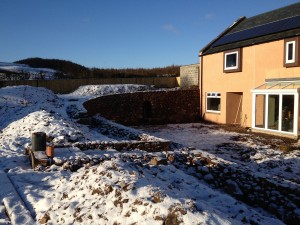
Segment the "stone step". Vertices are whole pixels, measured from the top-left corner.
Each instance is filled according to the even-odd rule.
[[[1,205],[0,203],[0,224],[2,225],[11,224],[10,220],[9,219],[6,214],[6,210],[4,206],[5,205]]]
[[[0,194],[1,204],[2,202],[10,219],[11,223],[11,224],[16,225],[20,224],[27,225],[31,225],[36,223],[33,219],[30,213],[26,207],[23,201],[15,189],[13,185],[7,175],[7,174],[2,171],[0,171],[0,177],[1,185]]]

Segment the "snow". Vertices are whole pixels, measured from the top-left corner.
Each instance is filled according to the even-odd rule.
[[[154,136],[171,140],[184,146],[192,147],[203,150],[207,153],[211,153],[213,158],[216,157],[235,163],[241,166],[245,166],[249,170],[266,177],[275,177],[281,180],[296,183],[298,186],[300,182],[300,150],[285,152],[279,151],[271,145],[279,141],[274,136],[274,140],[268,140],[268,145],[264,144],[260,141],[259,137],[255,137],[255,134],[241,134],[232,132],[228,132],[215,125],[207,124],[168,124],[170,125],[152,126],[141,127],[142,130]],[[299,149],[299,143],[296,143],[294,147]],[[252,135],[251,138],[246,138]],[[281,144],[286,144],[282,142]]]
[[[33,68],[29,66],[24,64],[10,63],[0,62],[0,71],[6,71],[18,73],[29,73],[30,75],[30,80],[40,78],[41,74],[42,75],[44,79],[52,79],[54,74],[58,72],[57,71],[53,69],[45,68]]]
[[[140,85],[89,85],[85,86],[82,86],[73,92],[69,94],[63,95],[63,97],[68,98],[84,98],[85,100],[105,95],[127,93],[141,91],[152,90],[153,88],[152,86]]]
[[[1,218],[4,218],[5,208],[11,220],[11,223],[16,224],[33,224],[34,222],[22,200],[15,190],[12,184],[5,173],[1,171],[0,170],[0,175],[1,185],[2,191],[0,196],[3,198],[3,203],[5,207],[3,211],[3,215],[1,215]],[[10,222],[8,220],[6,221],[1,221],[0,219],[0,222],[6,223]]]
[[[174,220],[182,224],[254,224],[283,224],[280,220],[260,209],[253,208],[219,191],[213,189],[202,181],[170,163],[156,166],[149,163],[149,159],[155,156],[162,157],[167,153],[150,153],[142,150],[126,151],[119,152],[113,149],[103,151],[97,150],[89,150],[83,151],[71,146],[75,142],[118,141],[119,137],[107,136],[91,126],[78,123],[78,115],[85,111],[81,104],[88,99],[109,94],[151,90],[152,87],[140,85],[94,85],[81,87],[74,92],[66,95],[56,95],[47,89],[24,86],[0,88],[0,171],[7,175],[13,187],[20,197],[29,211],[29,215],[36,221],[45,221],[50,224],[161,224],[166,220]],[[229,133],[212,125],[194,124],[168,125],[133,129],[107,122],[108,124],[119,127],[137,135],[143,135],[147,133],[160,138],[171,140],[183,146],[194,146],[195,150],[222,160],[230,160],[234,163],[247,163],[237,158],[230,157],[234,152],[221,153],[217,146],[222,143],[236,143],[231,138],[239,135],[235,133]],[[30,166],[28,157],[23,154],[24,149],[30,145],[32,132],[41,131],[47,133],[47,140],[56,146],[54,161],[59,162],[64,166],[54,165],[34,171]],[[251,155],[251,160],[248,164],[255,170],[260,169],[262,173],[274,171],[264,167],[270,155],[277,160],[289,160],[290,164],[295,175],[299,174],[299,161],[294,160],[297,156],[295,152],[284,155],[258,143],[246,142],[245,146],[257,149],[256,155]],[[2,204],[11,188],[7,186],[1,186],[0,223],[6,224],[9,220],[5,216]],[[84,160],[86,164],[75,172],[65,169],[69,162],[75,164]],[[273,175],[282,177],[291,173],[284,173],[285,168],[283,164],[279,169],[275,170]],[[18,200],[11,200],[9,204],[18,204]],[[17,211],[10,211],[14,217],[18,216]],[[228,184],[234,186],[234,182],[229,179]],[[256,165],[251,162],[256,161]]]

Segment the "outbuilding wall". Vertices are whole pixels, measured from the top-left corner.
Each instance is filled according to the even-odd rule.
[[[181,66],[180,69],[180,86],[185,88],[187,87],[198,86],[199,84],[199,64],[190,64],[192,65]]]

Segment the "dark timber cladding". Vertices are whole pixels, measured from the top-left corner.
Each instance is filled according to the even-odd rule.
[[[288,6],[265,13],[255,16],[248,18],[242,18],[238,20],[221,34],[217,39],[210,43],[201,50],[203,56],[204,55],[211,54],[228,50],[249,46],[254,44],[258,44],[282,39],[292,37],[299,36],[300,32],[300,3],[296,3]]]

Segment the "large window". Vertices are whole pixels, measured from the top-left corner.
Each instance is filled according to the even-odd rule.
[[[233,50],[225,52],[224,53],[224,72],[237,72],[241,71],[241,49],[235,49],[237,50]]]
[[[298,57],[299,52],[298,49],[298,38],[289,38],[291,39],[286,39],[284,43],[284,66],[286,67],[290,67],[299,66]]]
[[[207,101],[206,110],[209,112],[220,112],[221,98],[221,94],[219,93],[214,93],[210,92],[212,93],[207,93]]]
[[[297,118],[295,110],[295,105],[297,101],[296,96],[297,98],[298,94],[293,94],[281,93],[283,94],[276,93],[272,93],[258,94],[258,93],[254,95],[255,111],[253,124],[255,128],[259,128],[281,132],[297,133],[297,130],[295,130],[295,122]]]

